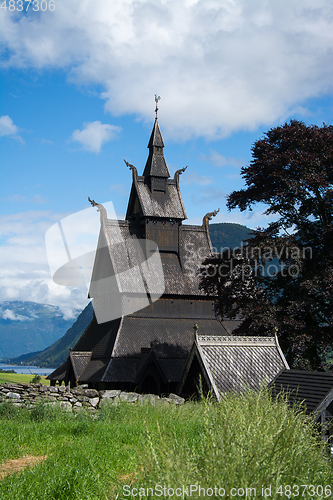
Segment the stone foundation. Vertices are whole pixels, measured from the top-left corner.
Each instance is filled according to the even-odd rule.
[[[118,390],[104,390],[98,391],[94,389],[89,389],[87,385],[83,385],[70,389],[70,386],[45,386],[41,384],[13,383],[0,384],[0,403],[9,402],[16,407],[24,407],[32,408],[37,404],[43,403],[53,405],[59,405],[60,408],[67,411],[78,411],[82,409],[86,409],[94,412],[106,404],[118,404],[122,402],[126,402],[132,404],[161,404],[168,405],[173,404],[177,405],[185,403],[184,399],[172,393],[167,397],[161,397],[151,394],[140,394],[133,392],[125,392]]]

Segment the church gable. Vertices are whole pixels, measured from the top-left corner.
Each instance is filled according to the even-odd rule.
[[[257,391],[263,384],[268,384],[282,371],[289,368],[278,343],[277,338],[271,337],[249,337],[197,335],[178,387],[178,391],[187,397],[192,394],[186,393],[193,385],[192,381],[193,377],[197,379],[200,373],[217,399],[231,392],[238,392],[249,388]],[[194,362],[198,368],[196,370],[192,367]],[[196,394],[200,391],[197,387]]]

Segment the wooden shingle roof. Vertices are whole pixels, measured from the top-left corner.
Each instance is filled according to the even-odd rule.
[[[143,282],[140,272],[139,265],[146,259],[140,246],[143,242],[130,229],[129,223],[125,221],[113,221],[107,219],[101,231],[99,246],[96,252],[95,262],[89,296],[94,297],[103,292],[100,287],[104,282],[109,286],[109,282],[103,281],[107,276],[114,275],[115,293],[137,293],[145,295],[147,291],[143,288]],[[211,251],[209,238],[203,226],[180,226],[180,241],[179,256],[171,252],[160,252],[165,287],[164,294],[187,295],[204,295],[203,291],[199,289],[199,275],[196,271],[200,268],[203,255],[208,255]],[[149,292],[153,292],[151,286],[155,283],[151,283]]]
[[[168,179],[165,188],[165,193],[161,196],[155,192],[152,192],[146,183],[144,177],[137,177],[137,192],[140,202],[143,215],[148,216],[182,219],[183,220],[187,218],[180,191],[177,186],[175,181],[172,179]]]
[[[197,335],[183,373],[178,389],[179,394],[183,391],[194,357],[198,360],[207,384],[212,390],[215,396],[220,399],[222,395],[231,392],[237,392],[243,390],[247,387],[256,390],[263,384],[269,384],[278,373],[289,367],[275,337],[249,337],[227,336],[215,336]]]
[[[74,373],[75,379],[75,380],[79,381],[80,377],[89,363],[92,355],[92,351],[70,351],[70,358]]]
[[[212,318],[205,319],[159,317],[141,317],[137,315],[130,315],[123,318],[118,336],[113,348],[112,357],[103,377],[103,382],[118,382],[119,373],[128,382],[134,382],[138,371],[142,348],[151,348],[168,379],[178,381],[184,368],[193,340],[193,324],[197,322],[201,330],[219,336],[226,332],[222,324]]]
[[[64,363],[59,366],[59,367],[46,377],[47,380],[53,380],[57,381],[58,380],[64,380],[66,376],[66,374],[68,363],[66,360]]]
[[[305,408],[307,413],[317,413],[329,405],[333,398],[333,373],[329,372],[321,372],[301,370],[284,370],[274,379],[271,385],[273,397],[282,392],[283,392],[291,405],[295,402],[302,403]]]

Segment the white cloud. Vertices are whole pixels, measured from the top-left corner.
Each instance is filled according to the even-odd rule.
[[[72,139],[78,142],[82,145],[84,149],[94,153],[99,153],[103,144],[107,142],[112,141],[121,130],[120,127],[108,124],[103,124],[99,121],[94,121],[96,122],[84,123],[85,128],[81,131],[79,130],[75,130],[72,135]]]
[[[16,300],[51,304],[58,306],[66,319],[74,317],[76,310],[81,309],[88,303],[87,296],[87,290],[57,285],[52,280],[48,264],[45,246],[45,233],[54,222],[64,218],[67,214],[57,214],[50,211],[31,211],[0,216],[0,236],[4,242],[0,247],[0,260],[2,264],[0,272],[0,302]]]
[[[276,2],[264,0],[199,0],[195,1],[169,0],[151,2],[147,0],[87,0],[83,2],[72,2],[57,0],[55,12],[45,12],[40,16],[16,16],[9,12],[0,12],[0,41],[4,50],[3,66],[42,68],[62,68],[68,71],[69,79],[78,84],[97,84],[104,87],[105,108],[114,115],[135,113],[141,118],[150,120],[153,112],[153,96],[157,91],[162,97],[160,109],[165,134],[181,139],[191,136],[222,137],[236,130],[252,129],[286,119],[302,106],[307,98],[319,96],[332,91],[333,79],[332,51],[333,45],[333,8],[330,0],[280,0]],[[99,151],[99,138],[95,142],[81,136],[84,146],[93,151]]]
[[[185,172],[185,173],[181,178],[181,180],[182,184],[186,185],[191,184],[195,184],[203,186],[211,184],[213,182],[211,177],[209,176],[203,176],[199,175],[194,171],[190,171],[189,173]]]
[[[0,135],[3,136],[10,135],[14,135],[18,132],[18,128],[17,127],[13,122],[11,118],[7,115],[5,116],[1,116],[0,119]]]
[[[0,117],[0,136],[8,136],[18,140],[23,143],[24,142],[22,138],[18,134],[18,127],[14,124],[12,119],[7,115],[5,115]]]
[[[8,319],[12,320],[21,321],[31,320],[33,319],[26,316],[17,314],[12,311],[13,310],[6,309],[2,314],[3,319]]]
[[[38,194],[36,194],[33,198],[33,200],[32,198],[33,203],[39,204],[43,204],[47,203],[48,200],[40,195]]]
[[[200,193],[194,194],[191,198],[193,203],[198,204],[205,204],[210,203],[214,200],[218,200],[218,203],[221,204],[221,200],[225,199],[227,197],[226,196],[225,192],[218,188],[214,188],[212,187],[210,188],[206,188],[201,190]]]
[[[203,161],[206,161],[217,167],[231,166],[238,167],[242,166],[245,163],[242,160],[232,157],[227,158],[216,151],[211,149],[210,150],[208,155],[200,155],[199,159]]]

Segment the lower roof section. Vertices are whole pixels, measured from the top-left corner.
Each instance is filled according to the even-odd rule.
[[[278,375],[271,384],[273,395],[283,394],[292,406],[293,403],[301,403],[305,408],[307,413],[321,411],[321,405],[324,409],[330,404],[333,399],[333,372],[321,372],[301,370],[295,370],[285,370]]]
[[[128,316],[124,318],[116,340],[109,365],[101,381],[110,383],[123,381],[134,383],[140,366],[140,358],[145,355],[144,350],[151,349],[162,370],[169,381],[179,381],[194,339],[194,324],[198,325],[199,330],[216,336],[227,333],[222,323],[215,319],[202,319],[194,321],[190,318],[153,318]]]
[[[81,383],[93,383],[100,382],[112,384],[123,383],[135,383],[139,372],[142,368],[149,353],[153,353],[155,359],[163,373],[163,378],[170,382],[179,382],[195,337],[194,330],[194,324],[198,326],[198,331],[213,338],[228,335],[232,326],[228,323],[228,331],[223,323],[212,317],[202,318],[175,318],[136,316],[128,316],[100,325],[94,319],[73,350],[71,351],[66,376],[66,367],[59,368],[48,377],[53,380],[64,380],[72,368],[75,379]],[[236,320],[234,328],[239,324]]]
[[[64,381],[66,377],[66,373],[68,364],[68,361],[65,361],[64,363],[59,366],[59,367],[46,377],[47,380],[62,381]]]
[[[158,358],[163,358],[167,357],[176,358],[186,358],[192,345],[194,338],[194,325],[197,324],[200,332],[211,335],[221,335],[226,333],[222,323],[215,319],[172,318],[156,318],[129,316],[124,318],[116,340],[112,354],[112,357],[136,356],[141,355],[141,348],[152,348]]]

